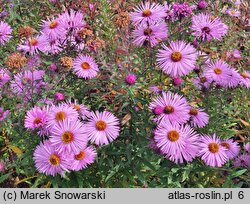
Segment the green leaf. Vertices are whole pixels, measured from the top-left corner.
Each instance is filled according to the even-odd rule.
[[[1,176],[0,179],[0,183],[4,182],[7,178],[8,180],[8,177],[13,173],[8,173],[6,174]]]

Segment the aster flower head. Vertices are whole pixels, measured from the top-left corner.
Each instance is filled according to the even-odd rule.
[[[241,80],[241,76],[237,70],[233,68],[231,68],[229,69],[230,73],[230,76],[227,81],[226,81],[223,83],[224,87],[229,88],[234,88],[238,86]]]
[[[10,26],[6,23],[1,21],[0,24],[0,46],[4,45],[5,44],[9,41],[12,36],[11,35],[12,30]]]
[[[0,122],[4,120],[8,115],[10,111],[8,110],[4,111],[4,110],[1,106],[0,109]]]
[[[58,106],[52,105],[52,106],[48,108],[47,126],[52,128],[52,127],[60,122],[61,122],[65,120],[72,121],[70,120],[74,121],[78,120],[78,115],[77,111],[73,108],[68,106],[69,105],[63,104],[59,104]]]
[[[205,135],[200,138],[199,146],[200,146],[199,156],[201,156],[201,158],[205,163],[207,165],[213,167],[220,167],[226,163],[228,159],[228,157],[226,153],[226,148],[221,145],[221,141],[216,135],[216,134],[211,135],[213,136],[207,135]]]
[[[171,4],[169,6],[168,2],[164,2],[163,7],[163,8],[165,12],[165,16],[166,14],[165,19],[168,20],[172,20],[174,16],[174,11]]]
[[[54,54],[52,55],[60,53],[65,47],[67,42],[65,41],[63,41],[59,39],[48,39],[47,44],[47,46],[43,48],[42,52],[48,54]]]
[[[71,9],[66,11],[59,16],[60,22],[62,22],[63,27],[68,30],[73,30],[79,28],[83,28],[86,24],[84,20],[84,14],[80,11],[75,11]]]
[[[155,135],[154,137],[157,147],[159,147],[162,153],[166,155],[168,159],[178,164],[178,163],[182,163],[185,161],[191,161],[196,157],[198,150],[198,135],[190,126],[186,125],[172,124],[167,122],[163,122],[158,125],[156,130],[155,131]]]
[[[113,141],[114,140],[119,136],[120,127],[119,126],[119,119],[116,117],[110,112],[106,111],[102,112],[96,111],[97,112],[92,112],[90,113],[88,122],[86,122],[85,127],[85,131],[88,136],[89,140],[97,145],[106,145]]]
[[[73,71],[74,71],[77,76],[85,79],[89,79],[94,78],[97,74],[99,70],[98,66],[93,58],[89,56],[85,55],[79,55],[74,61]]]
[[[232,72],[230,66],[226,63],[220,60],[216,60],[216,61],[208,63],[205,68],[204,71],[204,75],[206,78],[210,78],[217,84],[221,86],[227,86],[228,80],[231,76]]]
[[[3,68],[0,68],[0,88],[1,88],[11,79],[10,74],[8,70]]]
[[[249,167],[250,165],[250,155],[248,154],[241,154],[243,155],[239,155],[236,159],[235,157],[234,164],[234,166],[239,167]]]
[[[2,160],[0,160],[0,172],[4,172],[4,171],[6,167],[5,162]]]
[[[206,41],[211,41],[212,39],[221,40],[222,40],[222,37],[226,34],[228,30],[228,26],[221,21],[219,17],[213,17],[209,14],[206,14],[202,13],[192,17],[192,23],[191,30],[193,31],[193,35],[198,38],[199,38],[203,41],[208,40]]]
[[[207,2],[203,0],[200,0],[198,3],[198,9],[202,9],[201,10],[206,8],[207,6]]]
[[[32,55],[39,53],[39,51],[44,52],[46,52],[48,44],[48,40],[46,36],[44,35],[39,35],[41,36],[32,37],[28,39],[22,44],[19,45],[17,49],[18,51],[22,51],[26,53],[28,53]]]
[[[228,140],[221,141],[221,144],[220,145],[224,147],[226,150],[226,155],[227,155],[229,159],[233,159],[234,158],[238,155],[240,151],[240,147],[237,142],[235,142],[231,139],[226,139]]]
[[[173,8],[174,14],[176,17],[187,17],[192,13],[192,9],[188,4],[187,2],[181,3],[183,4],[176,2],[173,4]]]
[[[195,87],[201,90],[204,89],[202,88],[208,89],[213,80],[210,78],[206,77],[203,75],[200,76],[196,78],[192,79],[192,83],[193,83]]]
[[[191,71],[194,69],[196,60],[198,55],[194,47],[190,44],[183,41],[171,41],[167,47],[164,43],[162,46],[163,49],[159,50],[159,52],[157,55],[157,62],[160,67],[163,71],[164,73],[169,75],[172,77],[180,77],[186,75]]]
[[[137,25],[141,23],[143,24],[146,23],[152,24],[151,23],[157,22],[163,19],[166,15],[164,11],[164,8],[159,4],[153,3],[151,4],[148,0],[147,2],[143,2],[138,6],[137,6],[131,14],[131,19],[134,25]]]
[[[249,89],[250,87],[250,72],[246,71],[244,71],[239,75],[241,76],[240,85],[243,86],[244,86]]]
[[[136,84],[135,83],[137,78],[136,77],[134,74],[128,74],[125,78],[125,82],[130,85]]]
[[[158,110],[160,106],[161,107],[163,111],[162,113],[157,116],[156,121],[156,122],[163,121],[169,122],[182,124],[189,120],[190,117],[188,113],[189,113],[189,105],[187,101],[183,96],[169,92],[162,92],[162,96],[159,96],[156,98],[150,103],[149,108],[153,111],[155,111],[156,107]]]
[[[64,26],[64,24],[60,18],[55,18],[57,19],[48,19],[47,21],[43,20],[42,21],[42,26],[41,24],[42,30],[40,31],[46,35],[48,39],[53,40],[60,39],[64,39],[66,35],[66,30]]]
[[[84,120],[89,116],[90,112],[88,107],[87,107],[83,104],[78,103],[78,101],[74,99],[73,101],[70,99],[65,103],[69,106],[76,110],[83,120]]]
[[[166,26],[165,22],[162,21],[157,23],[146,25],[148,24],[141,24],[138,26],[136,28],[133,32],[132,34],[134,41],[133,39],[133,44],[135,44],[137,46],[141,46],[145,44],[145,43],[149,43],[151,47],[153,47],[157,45],[158,43],[167,38],[168,32],[167,26]]]
[[[79,151],[78,153],[74,154],[72,159],[73,161],[71,166],[71,170],[76,171],[77,171],[81,170],[85,168],[89,165],[93,163],[94,163],[95,159],[97,155],[97,154],[93,146],[90,146],[86,148]]]
[[[231,16],[235,17],[239,17],[240,15],[240,11],[239,11],[235,9],[230,8],[230,9],[227,10],[227,14],[229,14]]]
[[[68,171],[71,162],[69,160],[69,156],[67,153],[63,152],[59,153],[59,152],[55,150],[50,141],[44,141],[43,143],[41,142],[36,148],[33,155],[33,158],[35,162],[35,165],[38,171],[47,175],[51,175],[54,176],[57,174],[63,175],[65,171]]]
[[[250,142],[248,142],[248,143],[244,145],[244,149],[249,153],[250,153]]]
[[[189,113],[191,120],[191,125],[194,127],[202,128],[206,126],[207,125],[209,120],[209,116],[208,114],[204,112],[204,110],[199,108],[195,108],[191,107]]]
[[[38,93],[40,92],[40,88],[46,84],[43,82],[43,78],[45,73],[43,70],[35,70],[29,71],[29,70],[17,74],[14,76],[14,80],[11,81],[11,87],[14,93],[19,94],[26,94],[27,98],[26,98],[27,100],[32,92],[31,86],[32,88],[33,86],[33,93],[35,90],[37,94]]]
[[[59,153],[63,152],[67,152],[69,153],[74,152],[75,154],[79,152],[79,151],[87,146],[88,139],[86,134],[84,132],[84,127],[82,123],[78,120],[64,120],[59,122],[52,127],[50,131],[50,139],[51,143]]]
[[[47,113],[46,109],[43,109],[37,106],[36,106],[30,110],[26,113],[24,124],[25,128],[30,129],[34,129],[43,127],[46,123],[47,119]]]

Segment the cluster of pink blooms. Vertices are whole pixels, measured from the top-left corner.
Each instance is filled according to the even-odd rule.
[[[203,160],[205,164],[214,167],[220,167],[230,160],[235,158],[235,166],[250,166],[250,154],[244,154],[238,157],[237,157],[240,151],[240,147],[236,141],[235,143],[232,139],[222,140],[215,134],[211,135],[199,135],[194,128],[203,128],[208,124],[209,118],[208,114],[204,112],[204,110],[200,108],[193,108],[183,96],[169,92],[162,92],[162,95],[157,97],[150,103],[149,107],[155,115],[153,121],[157,123],[157,127],[155,128],[153,137],[150,141],[150,147],[155,150],[166,158],[176,163],[191,162],[194,158],[199,157]],[[237,165],[240,159],[245,161],[241,161],[241,165]],[[247,144],[245,148],[249,150],[249,144]]]
[[[59,174],[63,175],[65,172],[72,171],[78,171],[86,168],[89,164],[93,163],[97,154],[94,146],[89,144],[90,143],[98,146],[107,145],[118,137],[120,129],[118,118],[108,111],[101,112],[97,111],[93,112],[88,109],[85,105],[69,100],[69,101],[56,105],[41,107],[36,106],[27,112],[25,119],[24,125],[27,129],[34,130],[44,139],[36,148],[34,152],[34,157],[35,165],[38,171],[47,175],[54,175]]]

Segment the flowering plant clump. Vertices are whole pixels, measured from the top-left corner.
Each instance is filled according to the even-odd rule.
[[[5,187],[250,187],[249,171],[250,167],[250,91],[250,57],[247,51],[249,24],[247,8],[249,4],[246,0],[214,1],[210,0],[170,1],[109,0],[65,1],[60,0],[46,1],[37,0],[25,1],[7,0],[0,3],[0,186]]]

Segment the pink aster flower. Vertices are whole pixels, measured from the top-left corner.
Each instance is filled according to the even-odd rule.
[[[46,52],[48,44],[48,40],[46,36],[45,35],[41,35],[33,38],[29,38],[24,44],[19,45],[17,49],[18,51],[22,51],[26,53],[28,53],[32,55],[36,54],[40,51],[42,52]]]
[[[208,63],[204,70],[204,75],[206,78],[210,78],[217,84],[221,86],[226,86],[229,78],[231,77],[232,72],[230,66],[226,63],[220,60],[215,60],[217,61]]]
[[[234,161],[234,166],[239,167],[249,167],[250,165],[250,155],[242,154],[243,155],[239,155]]]
[[[10,40],[11,36],[12,29],[11,28],[8,24],[4,22],[0,22],[0,46],[5,44]]]
[[[250,153],[250,142],[248,142],[248,143],[244,145],[244,149],[249,153]]]
[[[228,159],[228,157],[226,153],[226,148],[225,148],[221,145],[221,141],[216,135],[216,134],[211,135],[213,136],[207,135],[205,135],[200,138],[199,146],[200,146],[199,156],[201,156],[201,158],[205,163],[206,165],[214,167],[220,167],[226,163]]]
[[[183,41],[173,41],[169,43],[169,47],[164,44],[163,44],[162,48],[157,55],[157,62],[159,66],[160,66],[164,73],[170,75],[171,77],[175,77],[187,75],[188,73],[194,69],[196,60],[197,58],[197,53],[194,47],[190,44]]]
[[[45,73],[43,70],[33,70],[31,71],[26,71],[16,74],[13,81],[11,81],[11,87],[14,93],[19,94],[28,94],[26,95],[29,99],[31,93],[34,92],[38,93],[40,92],[40,88],[46,84],[43,82],[43,78]],[[32,90],[33,88],[33,92]]]
[[[240,74],[241,76],[240,85],[243,86],[244,86],[249,89],[250,87],[250,72],[244,71]]]
[[[55,146],[55,148],[59,153],[63,152],[67,152],[69,153],[73,152],[76,154],[81,150],[87,146],[88,138],[86,134],[84,133],[85,129],[82,123],[78,120],[63,120],[54,125],[50,131],[50,139],[52,146]]]
[[[152,23],[157,22],[163,19],[166,15],[163,7],[159,4],[147,2],[143,2],[133,10],[135,11],[131,13],[131,19],[134,25],[137,25],[141,23],[147,23],[151,24]]]
[[[193,31],[193,35],[199,38],[203,41],[208,40],[206,41],[211,41],[212,39],[221,40],[223,36],[227,33],[228,27],[226,24],[222,23],[219,17],[217,17],[215,18],[208,14],[201,13],[192,17],[192,23],[191,30]]]
[[[44,126],[47,120],[47,112],[46,110],[36,106],[30,110],[26,113],[24,124],[25,128],[32,129],[40,128]]]
[[[235,143],[232,139],[229,139],[222,141],[220,145],[224,147],[226,150],[227,157],[230,159],[232,159],[238,155],[240,151],[240,147],[236,141]]]
[[[236,59],[240,59],[241,57],[240,51],[236,49],[234,49],[232,53],[231,52],[232,57]]]
[[[56,92],[54,96],[54,99],[57,101],[63,101],[65,98],[64,94],[60,92]]]
[[[2,160],[0,160],[0,172],[4,172],[6,168],[5,162]]]
[[[70,106],[74,109],[76,110],[83,120],[87,119],[85,118],[89,116],[90,112],[88,108],[83,104],[78,103],[77,100],[75,100],[72,102],[70,98],[66,103],[66,104]]]
[[[192,11],[192,9],[188,4],[187,2],[181,3],[183,4],[176,2],[173,5],[173,9],[175,16],[180,17],[186,17],[190,15],[191,15]]]
[[[0,88],[1,88],[11,79],[9,71],[6,69],[4,69],[0,68]]]
[[[74,71],[77,76],[85,79],[89,79],[94,78],[99,70],[98,66],[93,58],[89,56],[81,55],[74,60],[73,72]]]
[[[136,76],[133,74],[128,74],[125,78],[125,82],[130,85],[131,85],[135,84],[136,80]]]
[[[97,111],[95,112],[91,112],[89,117],[89,121],[85,123],[85,129],[86,133],[91,141],[97,145],[107,145],[118,137],[120,129],[119,124],[119,119],[116,117],[111,113],[107,111],[101,112]]]
[[[204,89],[202,88],[208,89],[213,80],[210,78],[204,76],[204,75],[200,75],[202,76],[192,79],[191,80],[195,87],[201,90]]]
[[[165,19],[168,20],[172,20],[174,16],[174,11],[171,4],[170,6],[168,3],[169,2],[164,2],[163,7],[165,14]]]
[[[66,35],[66,30],[64,26],[64,24],[60,18],[55,18],[57,19],[46,20],[48,21],[42,20],[42,30],[40,31],[46,35],[48,39],[53,40],[60,39],[64,39]]]
[[[239,11],[235,9],[230,8],[230,9],[227,10],[227,14],[229,14],[231,16],[235,17],[239,17],[240,15],[240,11]]]
[[[162,120],[166,122],[169,122],[182,124],[189,120],[190,117],[188,113],[190,109],[187,101],[184,97],[174,93],[170,92],[164,93],[166,92],[162,92],[162,96],[160,96],[156,98],[150,103],[149,108],[153,111],[155,111],[155,109],[160,107],[164,110],[162,114],[158,115],[156,119],[156,123]]]
[[[226,82],[225,80],[224,87],[229,88],[234,88],[238,86],[241,80],[241,76],[236,69],[232,68],[228,69],[230,70],[230,76]]]
[[[71,120],[73,121],[78,120],[78,115],[77,111],[73,108],[68,106],[65,104],[60,104],[57,106],[51,106],[48,110],[47,125],[49,128],[52,127],[60,122],[64,121],[65,120]]]
[[[44,47],[43,52],[47,54],[54,54],[52,55],[60,53],[64,49],[66,45],[66,41],[58,40],[59,39],[54,40],[48,39],[47,45],[48,46]]]
[[[4,110],[1,106],[0,109],[0,122],[4,120],[8,115],[10,111],[8,110],[4,111]]]
[[[155,131],[155,137],[154,137],[156,144],[160,149],[162,153],[166,155],[168,159],[178,164],[178,163],[182,163],[185,161],[192,161],[194,157],[196,157],[198,150],[198,135],[190,126],[186,125],[173,124],[169,123],[161,122],[163,123],[160,123]]]
[[[148,42],[152,48],[153,47],[156,46],[158,43],[167,38],[168,32],[165,22],[159,22],[161,23],[151,24],[149,25],[145,24],[141,24],[138,26],[136,28],[132,33],[133,39],[133,44],[135,44],[137,46],[141,46]]]
[[[44,141],[43,143],[41,142],[36,148],[33,155],[33,158],[35,162],[35,165],[38,171],[47,175],[51,175],[54,176],[57,174],[63,175],[66,170],[67,172],[70,166],[70,163],[68,154],[63,152],[59,153],[59,152],[55,150],[50,141]]]
[[[191,125],[194,127],[202,128],[206,126],[208,123],[209,119],[209,115],[206,113],[205,113],[203,109],[197,108],[198,109],[194,108],[191,108],[189,112],[189,113],[191,117]]]
[[[86,148],[79,151],[77,154],[73,155],[73,161],[71,166],[71,170],[76,171],[77,171],[81,170],[85,168],[89,165],[95,162],[95,158],[97,154],[95,150],[92,146],[90,146]]]
[[[80,11],[75,11],[71,9],[66,11],[59,16],[59,18],[61,21],[65,29],[73,31],[72,30],[79,28],[83,28],[86,24],[84,20],[84,14]]]

